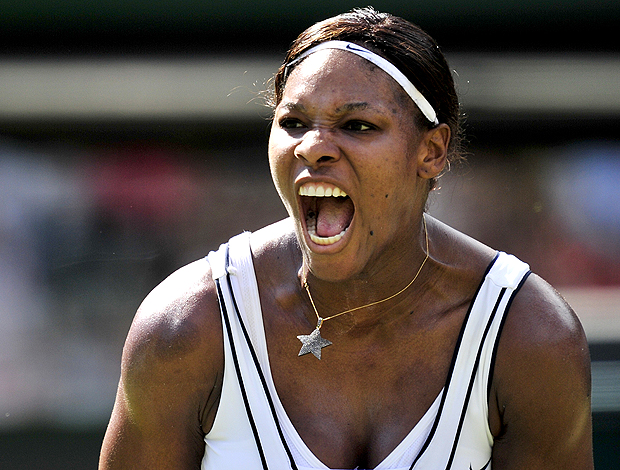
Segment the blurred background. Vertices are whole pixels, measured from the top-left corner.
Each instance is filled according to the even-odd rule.
[[[203,256],[241,230],[253,230],[286,216],[270,180],[266,154],[270,112],[263,102],[268,83],[294,37],[313,22],[364,4],[347,1],[316,0],[311,6],[282,1],[104,0],[93,2],[30,0],[0,0],[0,429],[0,469],[96,469],[100,445],[113,404],[123,343],[134,313],[144,296],[174,269]],[[620,3],[616,0],[504,0],[498,3],[479,0],[383,0],[372,5],[418,23],[439,41],[454,71],[465,112],[469,162],[444,176],[429,205],[430,213],[493,247],[519,256],[563,293],[582,319],[592,352],[595,458],[598,470],[620,468],[620,39]]]

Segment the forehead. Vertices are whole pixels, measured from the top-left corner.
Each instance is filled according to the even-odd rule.
[[[321,50],[310,55],[294,68],[287,80],[280,105],[290,106],[290,102],[295,102],[301,99],[312,99],[319,100],[329,98],[362,103],[378,107],[391,108],[393,112],[405,110],[408,106],[408,97],[395,80],[377,66],[362,58],[342,50]]]

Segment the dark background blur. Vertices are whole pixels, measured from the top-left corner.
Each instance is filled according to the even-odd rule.
[[[174,269],[202,256],[241,230],[253,230],[286,216],[270,180],[266,156],[269,111],[264,105],[264,90],[293,38],[313,22],[364,4],[318,0],[309,5],[279,1],[181,1],[103,0],[96,2],[25,0],[0,0],[0,469],[96,469],[99,448],[114,399],[123,342],[135,310],[146,294]],[[593,360],[593,402],[597,469],[620,469],[620,39],[620,3],[616,0],[505,0],[501,2],[452,0],[374,1],[375,8],[398,14],[422,26],[437,39],[453,68],[466,115],[469,163],[445,175],[429,206],[430,213],[494,247],[520,256],[566,296],[584,322]]]

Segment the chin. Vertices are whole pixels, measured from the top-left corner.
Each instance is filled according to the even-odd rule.
[[[323,281],[336,283],[350,280],[359,277],[365,268],[359,264],[360,256],[356,255],[347,254],[343,252],[335,253],[318,253],[313,250],[303,242],[299,245],[302,247],[304,262],[312,276]]]

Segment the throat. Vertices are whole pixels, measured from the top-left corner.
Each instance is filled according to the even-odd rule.
[[[313,226],[317,236],[325,238],[335,236],[346,230],[350,224],[353,217],[354,211],[353,202],[348,198],[325,197],[321,198],[314,198],[312,206],[308,213],[307,220],[309,229]]]

